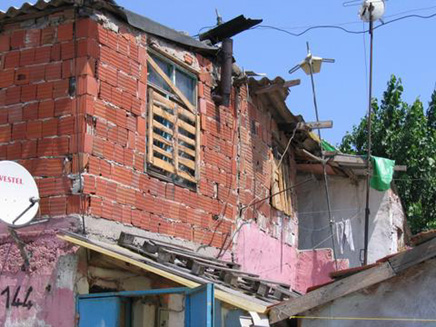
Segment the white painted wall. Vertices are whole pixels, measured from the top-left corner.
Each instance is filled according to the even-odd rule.
[[[339,247],[336,236],[334,237],[337,257],[343,259],[348,259],[351,267],[360,266],[360,251],[364,246],[364,232],[366,189],[365,179],[361,179],[355,184],[348,178],[337,176],[328,176],[329,187],[333,217],[335,221],[351,219],[351,224],[355,250],[353,251],[345,245],[343,254],[339,254]],[[372,263],[381,258],[398,251],[398,229],[402,235],[404,216],[399,199],[391,190],[384,192],[371,189],[370,194],[370,217],[369,240],[369,251],[368,262]],[[299,226],[299,248],[304,249],[333,247],[330,235],[330,230],[324,181],[319,175],[317,180],[302,185],[296,189]],[[298,173],[297,182],[306,180],[311,175]]]
[[[436,259],[432,259],[409,270],[401,275],[379,284],[342,298],[332,302],[320,308],[304,313],[305,316],[326,317],[387,318],[399,318],[436,319],[436,303],[435,299],[436,287]],[[302,327],[364,327],[368,326],[375,327],[420,327],[435,326],[436,322],[420,322],[385,320],[327,320],[323,319],[317,320],[302,319]]]

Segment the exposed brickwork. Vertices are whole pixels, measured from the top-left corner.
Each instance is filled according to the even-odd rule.
[[[75,198],[71,194],[71,155],[77,151],[73,142],[76,125],[75,100],[69,95],[71,73],[65,68],[66,59],[71,59],[70,65],[76,64],[73,60],[75,49],[73,38],[75,22],[73,9],[41,18],[38,23],[29,26],[29,22],[6,25],[0,37],[0,159],[16,160],[27,168],[34,175],[40,190],[42,215],[64,216]]]
[[[71,11],[53,16],[48,16],[44,24],[31,29],[21,29],[20,25],[8,26],[1,36],[0,109],[0,159],[17,160],[26,166],[36,178],[40,188],[42,213],[46,215],[62,215],[68,213],[84,213],[132,225],[152,231],[219,247],[234,230],[239,206],[249,205],[253,200],[268,196],[270,191],[272,130],[276,128],[269,112],[256,104],[256,99],[248,99],[246,87],[241,87],[239,95],[239,122],[235,106],[236,89],[233,93],[230,108],[215,106],[210,94],[213,86],[211,74],[213,63],[199,55],[182,50],[179,60],[193,67],[200,67],[198,74],[198,107],[201,123],[200,180],[195,191],[152,177],[145,169],[147,118],[147,36],[122,25],[116,33],[89,18],[74,19]],[[263,229],[279,238],[277,226],[290,226],[266,201],[243,211],[244,219],[256,219]],[[83,196],[71,193],[72,183],[70,177],[83,173]],[[239,136],[241,145],[238,152]]]

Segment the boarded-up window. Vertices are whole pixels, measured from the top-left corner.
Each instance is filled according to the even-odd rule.
[[[150,56],[148,63],[149,79],[148,104],[147,163],[162,175],[176,182],[180,182],[187,185],[194,185],[198,182],[199,174],[198,164],[199,156],[199,118],[196,107],[196,79],[188,73],[183,72],[180,68],[169,62]]]
[[[289,159],[286,153],[281,161],[281,152],[277,151],[277,147],[274,147],[273,153],[272,164],[272,171],[271,194],[275,196],[271,196],[271,205],[275,208],[285,213],[286,215],[291,216],[293,215],[292,204],[292,196],[291,181],[290,166]]]

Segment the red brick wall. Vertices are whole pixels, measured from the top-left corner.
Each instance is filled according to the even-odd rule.
[[[40,190],[42,215],[64,215],[70,211],[75,211],[74,205],[77,201],[70,191],[71,182],[68,176],[72,168],[72,154],[76,151],[73,136],[76,131],[75,108],[75,101],[69,94],[70,77],[74,75],[74,45],[73,41],[74,29],[74,11],[68,10],[41,19],[29,28],[26,22],[6,25],[0,37],[0,160],[17,160],[26,167],[35,177]]]
[[[256,106],[256,99],[247,99],[246,86],[240,87],[239,106],[241,127],[238,131],[238,116],[235,109],[235,89],[230,108],[216,107],[211,98],[212,80],[211,75],[212,63],[207,59],[195,54],[184,56],[201,67],[198,89],[201,124],[201,149],[200,180],[197,190],[191,190],[153,177],[145,171],[146,134],[147,36],[122,26],[115,32],[88,18],[74,19],[72,10],[46,17],[46,23],[42,28],[21,29],[19,25],[7,26],[1,37],[0,48],[3,68],[0,75],[0,159],[18,160],[31,170],[38,182],[42,198],[42,213],[48,215],[60,215],[68,213],[83,213],[132,225],[152,231],[219,247],[235,228],[238,205],[248,205],[255,198],[262,198],[269,195],[271,175],[271,128],[276,129],[270,114],[266,109]],[[246,219],[262,219],[262,227],[272,232],[278,216],[266,201],[243,212]],[[69,176],[80,172],[83,176],[83,196],[72,195]],[[77,81],[74,97],[69,96],[70,77]],[[239,132],[242,145],[238,151]]]

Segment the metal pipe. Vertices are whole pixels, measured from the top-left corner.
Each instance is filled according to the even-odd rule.
[[[231,38],[227,38],[222,41],[222,56],[221,73],[220,90],[220,94],[215,96],[214,99],[218,104],[225,106],[229,106],[230,102],[230,97],[232,85],[232,77],[233,55],[233,41]]]
[[[372,13],[374,8],[371,2],[369,9],[370,15],[369,25],[370,41],[370,65],[369,88],[369,104],[367,121],[368,129],[367,149],[366,172],[366,197],[365,220],[364,249],[364,256],[363,265],[367,265],[368,263],[369,232],[370,200],[370,182],[371,160],[371,125],[372,103],[372,88],[373,66],[373,26]]]
[[[334,219],[331,212],[331,205],[329,189],[327,173],[326,168],[326,164],[324,152],[321,144],[321,155],[323,170],[324,184],[326,196],[328,212],[330,232],[332,241],[332,247],[336,270],[338,270],[338,266],[336,254],[334,235]],[[319,122],[319,118],[315,87],[312,57],[310,57],[309,62],[312,90],[314,106],[315,107],[316,121]],[[321,130],[318,128],[318,135],[321,143],[322,141],[321,134]],[[307,49],[309,53],[310,51],[308,41],[307,44]]]

